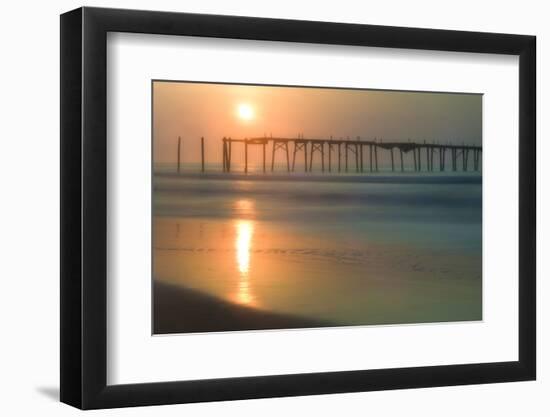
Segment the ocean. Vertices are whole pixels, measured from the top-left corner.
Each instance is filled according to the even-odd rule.
[[[248,175],[216,173],[198,174],[188,170],[179,175],[166,167],[155,170],[153,190],[153,277],[156,282],[205,296],[214,303],[241,308],[250,313],[260,312],[315,321],[327,326],[372,325],[482,320],[482,182],[479,173],[406,173],[350,174],[292,173],[263,174],[257,170]],[[201,317],[199,324],[178,326],[173,332],[201,331],[203,323],[208,323],[208,304],[185,314],[180,321],[190,323],[194,314]],[[245,324],[236,317],[214,328],[223,331],[264,329],[261,319]],[[290,320],[288,326],[279,324],[274,327],[295,327]],[[213,327],[204,325],[204,332]]]

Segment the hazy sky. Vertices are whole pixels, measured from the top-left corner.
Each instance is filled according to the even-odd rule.
[[[183,139],[183,162],[198,162],[200,158],[200,137],[204,136],[206,143],[206,158],[208,162],[221,162],[223,136],[235,138],[258,137],[271,134],[278,137],[296,137],[299,133],[308,138],[348,137],[353,138],[360,136],[364,141],[376,138],[386,141],[429,141],[474,144],[482,144],[482,95],[311,88],[253,86],[177,82],[153,82],[153,124],[154,158],[156,163],[175,163],[178,135]]]

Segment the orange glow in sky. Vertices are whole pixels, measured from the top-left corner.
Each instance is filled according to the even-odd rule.
[[[279,137],[296,137],[300,134],[308,138],[346,137],[390,141],[436,141],[440,143],[481,144],[482,94],[466,94],[323,88],[289,87],[184,82],[154,81],[153,86],[153,150],[155,163],[175,163],[178,137],[182,140],[182,158],[187,163],[201,161],[201,137],[204,137],[206,161],[218,163],[222,162],[222,137],[247,138],[268,136]],[[259,156],[250,148],[249,162],[260,161]],[[242,152],[235,148],[234,162],[238,162]]]

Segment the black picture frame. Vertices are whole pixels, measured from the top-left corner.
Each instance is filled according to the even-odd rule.
[[[531,36],[273,19],[95,8],[84,7],[61,15],[61,348],[61,401],[79,408],[88,409],[288,396],[532,380],[536,378],[536,57],[536,38]],[[518,55],[519,64],[519,361],[504,362],[282,375],[120,385],[107,386],[107,311],[107,180],[106,41],[108,32],[122,32],[328,44]]]

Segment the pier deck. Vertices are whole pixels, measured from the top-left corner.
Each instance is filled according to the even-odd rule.
[[[426,172],[443,171],[447,170],[446,161],[446,152],[450,153],[451,171],[468,171],[470,153],[473,159],[471,170],[479,172],[482,152],[482,146],[415,142],[383,141],[342,138],[338,139],[304,138],[262,137],[237,139],[225,137],[222,139],[223,153],[223,172],[231,172],[232,152],[233,144],[244,144],[244,172],[248,173],[248,146],[262,146],[262,152],[263,172],[266,172],[266,156],[267,147],[271,146],[271,171],[275,170],[275,157],[278,151],[282,151],[286,161],[286,169],[288,173],[295,172],[297,155],[302,151],[304,159],[304,172],[313,171],[314,155],[320,155],[321,172],[348,172],[352,170],[358,173],[379,171],[379,155],[381,151],[388,152],[391,163],[391,170]],[[406,164],[404,156],[412,152],[412,156]],[[395,151],[399,160],[397,165]]]

